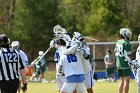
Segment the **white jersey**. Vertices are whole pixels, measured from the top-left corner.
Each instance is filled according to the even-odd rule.
[[[62,58],[61,56],[60,61],[59,66],[63,66],[63,70],[66,78],[67,77],[73,75],[85,74],[84,73],[82,63],[82,61],[80,57],[79,53],[74,53],[76,54],[62,55]]]
[[[25,67],[26,66],[28,65],[28,58],[26,54],[24,54],[26,53],[21,50],[18,50],[19,53],[21,57],[22,61]]]
[[[65,49],[66,51],[66,47],[62,46],[60,46],[56,51],[54,60],[56,61],[56,74],[59,75],[61,74],[58,72],[58,64],[60,60],[61,56],[61,54],[62,56]]]
[[[138,93],[140,93],[140,69],[138,69],[135,77],[138,87],[137,91],[138,89]],[[136,52],[136,59],[140,64],[140,45],[139,45]]]
[[[85,59],[83,55],[81,55],[82,62],[84,71],[85,74],[91,71],[92,71],[91,65],[89,59]],[[90,50],[87,46],[86,48],[82,48],[82,49],[84,52],[84,54],[86,54],[90,55]]]
[[[136,52],[136,59],[140,64],[140,45],[139,45]]]

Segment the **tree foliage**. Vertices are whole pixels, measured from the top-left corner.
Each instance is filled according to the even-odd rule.
[[[77,31],[87,36],[94,37],[98,38],[101,41],[113,41],[119,38],[117,34],[122,27],[127,27],[131,29],[133,33],[133,40],[137,40],[137,37],[140,32],[139,30],[140,28],[140,18],[139,20],[140,12],[140,0],[1,0],[0,3],[0,33],[4,33],[5,32],[11,39],[11,41],[15,40],[19,40],[21,44],[21,48],[26,51],[31,59],[35,57],[39,50],[41,50],[45,51],[49,46],[50,40],[52,39],[53,35],[53,27],[58,24],[59,24],[67,30],[72,33],[76,31]],[[8,26],[10,23],[10,30],[8,30]],[[10,10],[13,10],[11,14]],[[52,55],[52,52],[49,53]],[[11,5],[13,6],[15,7],[11,7]],[[10,2],[12,1],[13,3]],[[5,20],[7,21],[2,21]]]
[[[23,46],[25,49],[29,49],[29,54],[33,54],[30,56],[34,56],[33,53],[34,55],[37,51],[41,50],[45,51],[49,46],[49,44],[53,34],[52,28],[56,25],[56,21],[55,17],[56,15],[56,11],[57,1],[55,0],[36,0],[21,0],[21,1],[17,3],[18,8],[17,9],[15,13],[14,23],[15,25],[13,27],[12,34],[13,40],[20,40],[21,42],[21,46],[24,42],[26,45],[27,46],[23,45]]]

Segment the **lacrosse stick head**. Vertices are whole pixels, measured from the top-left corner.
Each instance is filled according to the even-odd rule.
[[[53,29],[54,34],[55,38],[60,39],[62,39],[63,37],[66,38],[62,35],[65,34],[67,33],[66,29],[61,27],[60,25],[56,25]]]
[[[120,34],[122,38],[128,38],[126,39],[131,40],[132,34],[130,30],[131,29],[125,28],[121,28],[120,30]]]
[[[53,29],[53,32],[56,33],[61,33],[64,34],[62,33],[67,33],[66,29],[61,27],[60,25],[56,25]]]

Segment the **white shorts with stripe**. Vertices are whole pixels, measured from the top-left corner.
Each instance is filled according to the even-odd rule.
[[[93,87],[91,86],[95,86],[94,85],[93,72],[94,71],[89,71],[88,73],[84,74],[84,79],[85,77],[84,84],[87,90],[88,89]]]
[[[61,89],[65,81],[65,76],[59,75],[57,75],[56,78],[56,82],[58,90],[62,90]]]
[[[62,92],[69,93],[73,93],[73,92],[76,88],[77,93],[85,93],[84,87],[83,83],[68,83],[66,81],[62,87],[61,92],[64,91]]]

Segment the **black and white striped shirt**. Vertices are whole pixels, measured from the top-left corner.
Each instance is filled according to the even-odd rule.
[[[1,48],[0,51],[0,81],[5,81],[14,80],[19,78],[20,69],[24,69],[24,66],[18,53],[19,52],[17,52],[14,50],[10,48]]]

